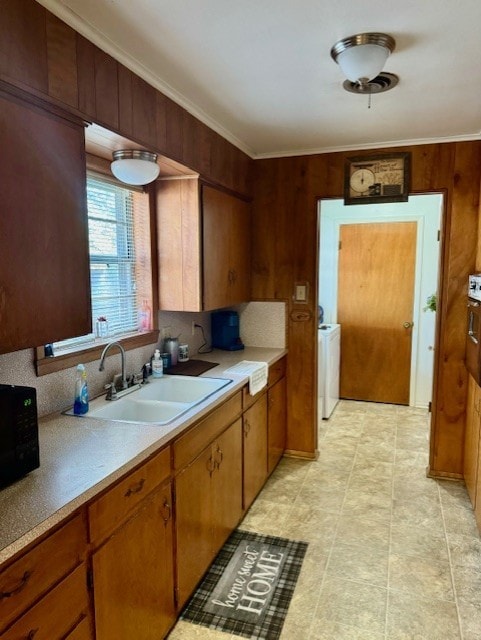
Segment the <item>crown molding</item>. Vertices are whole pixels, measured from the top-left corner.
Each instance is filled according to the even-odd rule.
[[[280,150],[263,153],[257,153],[252,156],[254,160],[270,159],[286,157],[291,157],[311,155],[318,155],[332,153],[369,150],[398,147],[415,146],[430,144],[464,142],[481,141],[481,132],[456,136],[451,136],[431,138],[424,138],[405,140],[393,140],[382,142],[324,147],[301,149],[284,151]]]

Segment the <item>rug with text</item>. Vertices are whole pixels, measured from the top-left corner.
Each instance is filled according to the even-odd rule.
[[[253,639],[275,640],[279,638],[289,605],[302,565],[308,543],[236,530],[225,543],[203,580],[182,613],[181,619],[213,629]]]

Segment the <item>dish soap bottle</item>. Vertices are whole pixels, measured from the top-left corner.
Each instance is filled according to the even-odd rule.
[[[77,366],[77,374],[75,386],[74,415],[82,415],[88,412],[89,406],[89,399],[86,375],[85,367],[82,363]]]
[[[158,378],[162,377],[163,373],[163,362],[161,358],[159,349],[155,349],[154,356],[152,362],[152,375],[154,378]]]

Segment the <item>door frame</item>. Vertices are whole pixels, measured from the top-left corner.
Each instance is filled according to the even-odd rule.
[[[411,358],[410,393],[409,406],[427,408],[432,399],[434,368],[434,347],[436,343],[436,314],[423,311],[427,296],[435,292],[439,295],[439,275],[441,252],[439,232],[444,210],[444,193],[434,193],[411,195],[407,203],[345,206],[342,199],[320,199],[318,203],[319,229],[319,282],[318,301],[326,306],[325,322],[336,323],[337,319],[338,250],[340,226],[344,224],[360,224],[372,222],[394,222],[413,221],[417,222],[417,231],[413,319]],[[329,287],[329,274],[336,274],[334,286]],[[425,355],[430,348],[432,355],[428,362]],[[432,291],[432,283],[436,283],[436,288]]]

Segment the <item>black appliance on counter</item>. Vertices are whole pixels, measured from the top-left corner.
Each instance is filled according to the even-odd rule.
[[[244,349],[244,345],[240,339],[239,328],[239,317],[237,311],[224,310],[222,311],[216,311],[211,313],[211,323],[212,347],[224,350],[232,351]]]
[[[39,468],[39,449],[36,389],[31,387],[0,384],[0,486],[4,486],[23,476],[34,469]]]

